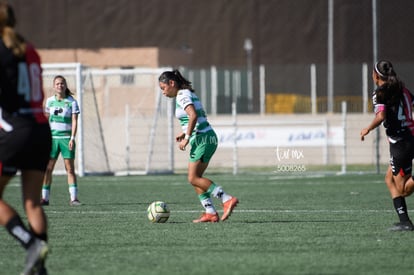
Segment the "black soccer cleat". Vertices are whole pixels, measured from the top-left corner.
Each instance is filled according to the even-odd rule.
[[[49,201],[44,199],[41,199],[40,204],[43,206],[48,206],[49,205]]]
[[[389,227],[389,231],[413,231],[414,229],[414,227],[411,221],[409,220],[407,221],[395,223],[390,229]]]
[[[47,274],[47,270],[45,269],[44,264],[46,258],[49,250],[47,243],[44,241],[39,239],[35,239],[35,240],[29,248],[28,247],[27,254],[25,268],[21,275],[24,275]]]

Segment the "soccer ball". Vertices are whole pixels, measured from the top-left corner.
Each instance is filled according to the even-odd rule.
[[[149,206],[147,210],[147,215],[149,220],[154,223],[165,223],[168,219],[170,215],[170,211],[166,203],[161,201],[153,201]]]

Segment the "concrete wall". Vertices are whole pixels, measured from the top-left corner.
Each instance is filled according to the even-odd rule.
[[[274,146],[251,148],[237,148],[237,164],[239,169],[243,170],[258,167],[266,167],[276,170],[280,167],[287,166],[301,169],[302,165],[306,169],[312,166],[321,166],[323,171],[325,165],[341,165],[344,160],[344,150],[347,165],[361,165],[361,169],[375,171],[376,165],[375,132],[370,133],[362,143],[360,139],[360,132],[362,128],[368,125],[373,117],[373,114],[349,114],[346,118],[346,147],[340,146],[330,146],[325,157],[325,150],[323,146],[311,147],[295,147],[286,149],[300,151],[303,157],[298,160],[291,158],[279,160],[276,151],[277,139]],[[103,117],[102,121],[110,166],[115,173],[125,171],[125,158],[126,140],[125,136],[126,122],[124,115]],[[237,117],[240,124],[256,121],[261,121],[269,127],[276,127],[281,122],[300,128],[303,122],[307,120],[327,120],[330,127],[342,127],[343,119],[341,114],[323,115],[311,115],[268,115],[264,116],[254,115],[241,115]],[[130,151],[131,171],[138,169],[142,171],[147,159],[148,139],[152,117],[137,119],[132,117],[132,122],[137,125],[129,130],[133,136],[129,142],[138,142],[138,144],[130,144]],[[225,148],[219,147],[210,163],[211,167],[215,169],[231,169],[234,164],[234,153],[233,148]],[[183,152],[174,144],[173,152],[174,156],[174,167],[176,171],[186,170],[189,150]],[[388,146],[382,126],[380,130],[380,164],[388,164],[389,157]],[[231,116],[210,116],[209,120],[216,129],[220,128],[224,124],[229,125],[232,121]],[[152,156],[156,167],[161,166],[166,162],[168,151],[163,149],[162,154],[156,153]],[[92,156],[86,160],[89,166],[92,162],[103,162],[101,158]],[[174,119],[174,136],[181,132],[178,122]],[[167,129],[161,124],[162,131],[156,131],[158,136],[166,136]],[[59,160],[56,171],[64,171],[63,164]],[[84,150],[92,150],[94,145],[87,145]],[[98,136],[96,132],[94,139],[98,143]],[[162,142],[157,144],[165,144],[165,137]],[[269,126],[272,122],[276,126]]]
[[[140,147],[139,151],[132,152],[131,157],[140,159],[141,167],[147,158],[149,132],[151,128],[156,98],[160,92],[156,84],[156,76],[137,76],[136,86],[120,85],[120,78],[118,74],[110,78],[94,77],[93,86],[85,84],[83,100],[84,107],[82,113],[91,120],[83,122],[91,145],[97,145],[101,132],[105,140],[111,169],[122,170],[125,163],[125,152],[127,147],[125,135],[126,131],[125,106],[129,104],[131,108],[131,120],[134,124],[136,134],[130,139],[140,143],[135,147]],[[292,159],[281,162],[276,155],[278,141],[267,147],[237,148],[238,166],[243,167],[261,166],[274,167],[281,164],[294,164],[315,165],[340,164],[345,160],[347,164],[370,165],[374,167],[376,163],[375,139],[375,133],[371,133],[364,142],[360,141],[359,134],[362,128],[369,124],[374,114],[351,113],[346,116],[345,125],[346,147],[340,146],[329,146],[326,150],[324,146],[311,147],[307,146],[292,148],[303,152],[303,158],[296,162]],[[282,114],[266,115],[244,114],[237,117],[239,124],[249,123],[259,127],[278,128],[281,122],[300,129],[305,122],[317,120],[322,121],[326,120],[329,127],[344,127],[343,114]],[[219,147],[211,163],[215,167],[232,167],[234,160],[234,153],[232,148]],[[187,165],[188,152],[181,152],[175,145],[174,150],[175,169],[185,169]],[[231,125],[232,117],[228,115],[209,116],[210,123],[217,129],[224,124]],[[384,135],[384,131],[381,127],[381,147],[380,162],[384,164],[388,163],[388,146]],[[101,162],[102,158],[96,154],[101,153],[102,149],[98,147],[85,161],[88,165],[92,161]],[[48,97],[52,94],[51,84],[53,75],[43,81]],[[101,129],[95,128],[97,124],[95,104],[97,105],[101,122]],[[154,161],[158,163],[165,160],[165,156],[154,156]],[[178,123],[174,118],[174,135],[180,131]],[[72,79],[68,79],[68,84],[71,89],[76,86]],[[95,147],[87,144],[84,150],[90,150]],[[116,55],[116,51],[107,50],[109,55]],[[156,64],[156,53],[150,59]],[[157,130],[157,138],[162,135],[162,131]],[[113,84],[110,89],[106,86],[109,82]],[[94,56],[92,52],[89,56]],[[96,93],[91,93],[92,89]]]
[[[162,66],[168,66],[172,64],[190,65],[191,61],[189,55],[179,50],[159,48],[157,47],[143,47],[141,48],[110,48],[88,49],[40,49],[38,50],[43,63],[81,63],[86,66],[102,68],[115,67],[143,67],[156,68]]]
[[[299,160],[292,159],[280,161],[276,157],[276,144],[274,147],[260,148],[238,148],[239,163],[240,167],[261,166],[265,166],[276,167],[281,164],[324,165],[326,160],[330,164],[342,164],[344,155],[342,146],[333,146],[328,148],[327,160],[323,158],[324,151],[324,147],[302,147],[292,148],[302,151],[304,157]],[[375,168],[376,160],[375,139],[376,135],[375,132],[370,133],[363,142],[360,139],[360,133],[361,129],[367,126],[373,118],[373,114],[348,114],[346,117],[346,144],[345,151],[347,164],[360,165],[371,165]],[[299,115],[268,115],[264,116],[254,115],[240,115],[238,118],[239,123],[254,121],[261,121],[269,123],[275,123],[274,127],[278,127],[278,122],[297,124],[299,128],[303,121],[310,120],[327,120],[329,127],[342,127],[343,123],[343,118],[341,114],[324,114],[318,115],[303,114]],[[219,148],[211,163],[212,166],[223,167],[231,167],[233,156],[233,150],[230,148]],[[380,129],[380,163],[387,164],[389,159],[388,144],[385,137],[383,126]],[[225,122],[230,122],[231,118],[227,116],[218,116],[209,118],[213,126]],[[185,167],[185,158],[182,153],[177,150],[176,159],[176,163],[177,167]]]
[[[324,147],[297,147],[288,149],[300,150],[303,154],[303,158],[299,160],[291,159],[281,161],[277,159],[276,152],[277,139],[274,146],[253,148],[238,148],[237,152],[239,168],[256,167],[277,167],[277,165],[293,165],[302,164],[310,166],[311,165],[342,164],[344,155],[342,146],[329,146],[327,159],[324,158]],[[376,163],[375,139],[376,135],[375,132],[370,133],[363,142],[360,139],[360,132],[362,128],[367,126],[373,117],[373,114],[349,114],[346,118],[346,145],[345,150],[347,165],[362,165],[375,167]],[[278,122],[291,123],[292,127],[301,127],[302,123],[307,120],[327,120],[330,127],[341,127],[343,124],[343,119],[341,114],[324,115],[306,115],[268,115],[264,116],[254,115],[241,115],[237,117],[240,124],[256,121],[261,121],[269,127],[278,127]],[[118,130],[124,125],[124,118],[111,118],[104,127],[105,131],[112,133],[111,140],[115,142],[107,146],[117,146],[116,152],[122,150],[123,132]],[[232,168],[234,153],[232,148],[223,148],[219,146],[217,151],[211,162],[211,166],[217,168]],[[184,152],[179,150],[177,146],[174,146],[175,169],[184,169],[187,167],[188,151]],[[389,159],[388,146],[384,133],[384,129],[380,127],[380,163],[387,164]],[[210,116],[209,119],[212,125],[217,129],[224,124],[231,124],[232,118],[228,116]],[[174,135],[181,132],[180,126],[175,120]],[[268,126],[272,123],[276,126]]]

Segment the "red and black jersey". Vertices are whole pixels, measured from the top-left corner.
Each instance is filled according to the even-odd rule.
[[[384,94],[382,91],[383,87],[378,87],[373,96],[373,104],[375,109],[375,113],[382,111],[386,111],[386,116],[383,124],[386,129],[386,133],[389,138],[396,141],[401,139],[407,136],[407,135],[414,136],[414,121],[412,113],[413,108],[412,108],[414,101],[414,97],[411,93],[407,88],[403,87],[400,96],[394,100],[387,100],[382,96],[378,96]]]
[[[42,84],[41,65],[39,56],[35,50],[31,45],[27,45],[26,53],[24,57],[19,58],[14,55],[11,50],[6,47],[0,38],[0,176],[5,175],[11,176],[15,175],[18,170],[36,170],[45,171],[50,158],[51,138],[51,131],[47,120],[43,112],[43,101],[44,97]]]
[[[43,102],[44,98],[42,78],[42,72],[40,58],[34,47],[27,43],[25,56],[21,57],[15,56],[10,49],[6,47],[2,39],[0,37],[0,120],[0,125],[3,129],[6,123],[7,125],[8,117],[13,116],[20,116],[34,119],[38,123],[47,123],[47,119],[43,113]]]

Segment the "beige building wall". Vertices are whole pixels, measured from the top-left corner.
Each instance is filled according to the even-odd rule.
[[[191,56],[182,51],[169,49],[165,49],[153,47],[146,48],[111,48],[89,49],[40,49],[38,50],[43,63],[81,63],[87,66],[103,68],[118,67],[142,67],[155,68],[163,66],[169,66],[178,64],[183,66],[191,64]]]
[[[140,67],[157,68],[175,63],[179,60],[183,63],[190,62],[185,54],[168,49],[148,48],[108,49],[95,50],[79,49],[39,50],[43,63],[55,63],[78,62],[87,66],[100,68],[121,67]],[[122,152],[126,146],[124,141],[125,131],[125,105],[129,104],[138,108],[142,112],[147,108],[153,108],[156,97],[153,90],[149,90],[139,86],[125,86],[115,87],[110,91],[104,88],[105,81],[96,77],[94,84],[95,94],[102,120],[102,126],[106,133],[110,133],[106,140],[109,153],[110,162],[114,165],[123,162],[123,157],[118,157],[111,152]],[[360,165],[370,165],[375,168],[376,156],[375,133],[371,133],[364,142],[360,142],[359,135],[361,128],[367,125],[372,118],[372,114],[347,114],[345,131],[346,147],[330,147],[327,159],[329,163],[324,163],[323,159],[324,149],[319,147],[296,148],[303,150],[304,158],[301,162],[307,165],[342,164],[344,156],[347,164]],[[262,116],[258,115],[241,115],[237,118],[240,123],[252,121],[281,121],[294,123],[309,119],[327,119],[330,127],[341,127],[343,122],[341,114],[324,114],[312,115],[308,114],[294,115],[287,115],[279,114]],[[264,148],[245,148],[238,150],[239,163],[240,167],[265,166],[275,167],[279,164],[276,159],[275,148]],[[212,166],[219,167],[231,167],[233,163],[233,150],[228,148],[219,148],[212,162]],[[387,164],[389,155],[387,144],[383,129],[381,129],[380,152],[380,163]],[[175,149],[175,169],[186,169],[188,154]],[[208,117],[213,125],[232,122],[232,118],[226,115]],[[154,82],[154,79],[141,79],[136,83]],[[175,132],[181,131],[176,121]],[[46,87],[47,93],[52,93],[51,87]],[[69,83],[70,88],[74,88],[74,83]],[[50,78],[45,84],[52,84]],[[148,117],[148,121],[152,121],[152,117]]]

